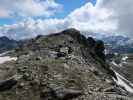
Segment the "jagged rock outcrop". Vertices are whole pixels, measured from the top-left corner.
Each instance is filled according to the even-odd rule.
[[[105,56],[104,51],[105,49],[103,41],[99,40],[100,41],[96,41],[94,49],[97,56],[103,60],[105,61]]]
[[[92,37],[88,37],[87,39],[89,43],[90,47],[91,48],[95,46],[96,42]]]
[[[21,48],[17,48],[14,54],[17,55],[18,59],[14,64],[14,71],[11,75],[22,76],[17,81],[17,83],[13,85],[13,87],[5,91],[0,93],[0,100],[118,100],[133,100],[129,97],[126,96],[129,94],[120,87],[116,85],[112,78],[112,77],[116,78],[115,74],[110,68],[103,57],[101,57],[101,53],[103,55],[104,46],[102,42],[93,40],[93,38],[87,38],[80,34],[80,32],[74,29],[69,29],[58,33],[46,36],[39,36],[34,39],[28,40],[19,47]]]

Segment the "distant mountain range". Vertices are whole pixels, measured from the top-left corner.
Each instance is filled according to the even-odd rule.
[[[112,36],[110,37],[102,38],[102,39],[105,43],[107,48],[109,48],[110,52],[114,53],[115,52],[123,54],[126,53],[133,53],[133,40],[127,37],[121,36]]]
[[[2,52],[11,50],[17,47],[18,45],[18,41],[11,39],[10,39],[5,36],[1,37],[0,38],[0,54]]]
[[[106,49],[111,53],[122,53],[120,54],[127,53],[133,53],[133,39],[130,38],[125,36],[119,35],[115,35],[117,36],[110,35],[110,36],[105,34],[95,33],[82,32],[87,38],[89,36],[94,38],[98,40],[103,40],[106,46]]]

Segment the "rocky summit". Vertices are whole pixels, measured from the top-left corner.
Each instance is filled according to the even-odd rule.
[[[87,38],[80,34],[79,30],[72,29],[68,29],[58,33],[53,34],[46,36],[41,35],[29,40],[25,40],[21,45],[7,55],[18,57],[16,61],[10,61],[0,64],[0,80],[1,78],[0,85],[0,100],[133,100],[132,95],[128,92],[122,87],[116,84],[114,80],[117,80],[116,74],[114,72],[106,61],[106,58],[104,54],[104,43],[101,41],[97,41],[90,37]]]

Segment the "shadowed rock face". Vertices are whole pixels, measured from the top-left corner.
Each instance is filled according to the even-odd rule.
[[[88,37],[87,39],[91,48],[95,46],[96,42],[92,37]]]
[[[127,93],[122,91],[120,87],[116,85],[112,78],[115,77],[115,74],[111,74],[113,72],[105,61],[100,55],[101,52],[103,54],[104,47],[104,43],[96,41],[91,38],[86,39],[80,32],[74,29],[69,29],[58,33],[46,36],[38,36],[37,38],[23,42],[20,48],[17,48],[14,54],[18,56],[18,60],[14,64],[12,75],[23,76],[17,80],[17,84],[14,85],[13,88],[9,88],[5,91],[0,94],[0,100],[117,100],[117,98],[125,98],[119,95],[127,95]],[[122,99],[125,100],[127,99]]]
[[[10,89],[15,85],[17,84],[17,80],[12,79],[8,79],[8,80],[1,81],[0,84],[0,92],[3,91],[9,90]]]
[[[94,47],[96,55],[101,58],[101,59],[105,61],[105,56],[104,51],[105,49],[103,41],[100,40],[95,43],[95,47]]]

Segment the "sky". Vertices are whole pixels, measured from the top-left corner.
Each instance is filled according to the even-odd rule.
[[[0,36],[6,36],[10,38],[16,39],[20,39],[31,38],[41,34],[46,35],[52,33],[58,32],[68,28],[75,28],[81,31],[81,32],[96,33],[108,35],[121,35],[133,38],[133,27],[132,29],[133,23],[132,19],[133,17],[133,1],[131,0],[0,0]]]
[[[54,15],[48,17],[49,19],[49,17],[52,18],[63,18],[73,11],[75,9],[80,7],[85,4],[85,3],[90,2],[94,5],[96,4],[96,0],[71,0],[71,2],[68,0],[56,0],[57,3],[58,1],[58,5],[59,3],[61,7],[62,6],[61,10],[63,10]],[[11,24],[15,23],[15,22],[23,19],[22,15],[21,17],[20,15],[18,19],[18,16],[14,16],[14,18],[10,17],[6,17],[6,16],[3,17],[1,13],[0,16],[1,14],[0,20],[0,24],[1,26],[5,24]],[[41,19],[47,18],[47,16],[40,16],[36,15],[38,16],[33,16],[35,20],[36,19],[43,18]],[[48,0],[51,1],[53,0]],[[10,0],[6,0],[8,1]],[[15,3],[15,0],[14,1]]]

